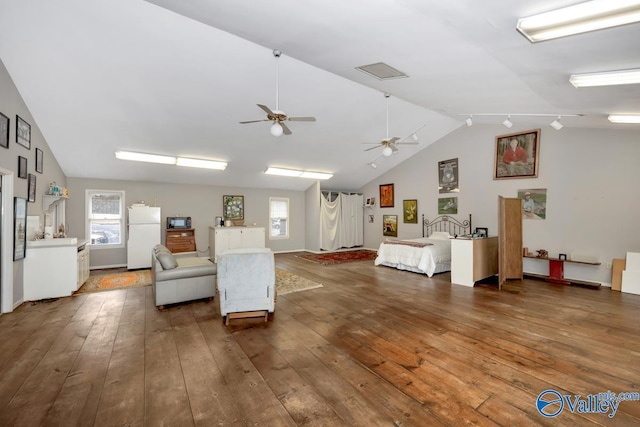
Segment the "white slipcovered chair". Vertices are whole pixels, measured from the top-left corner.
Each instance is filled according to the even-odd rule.
[[[226,318],[225,323],[228,325],[231,318],[264,316],[266,322],[269,314],[275,311],[275,269],[274,256],[271,250],[267,248],[245,248],[225,250],[217,256],[217,282],[221,315]]]

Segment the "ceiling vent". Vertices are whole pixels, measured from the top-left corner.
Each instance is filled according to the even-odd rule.
[[[372,64],[356,67],[356,69],[374,77],[380,80],[383,80],[410,77],[402,72],[382,62]]]

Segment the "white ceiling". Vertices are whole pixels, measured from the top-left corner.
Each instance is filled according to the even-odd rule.
[[[467,113],[583,114],[576,118],[561,119],[566,127],[614,127],[605,120],[609,113],[640,113],[640,85],[576,89],[567,81],[570,74],[640,67],[640,25],[636,24],[532,45],[514,29],[518,18],[580,1],[540,0],[392,0],[303,2],[295,0],[108,0],[0,0],[0,56],[67,176],[304,190],[312,183],[305,179],[264,176],[267,165],[333,172],[335,177],[323,183],[323,188],[352,190],[360,187],[463,124]],[[120,161],[113,158],[116,149],[226,160],[230,166],[223,172]],[[318,122],[289,122],[293,136],[271,137],[268,122],[242,125],[239,121],[265,118],[257,103],[275,108],[275,48],[281,49],[279,107],[291,116],[315,116]],[[386,137],[386,107],[385,92],[389,93],[389,136],[407,137],[419,127],[420,144],[401,146],[398,154],[377,160],[377,170],[366,165],[380,153],[380,149],[365,152],[363,142],[376,142]],[[406,73],[410,78],[381,81],[353,69],[358,66],[382,61]],[[552,118],[512,117],[521,126],[547,127]],[[474,117],[474,122],[501,123],[504,117]],[[623,128],[640,129],[637,125],[616,125]]]

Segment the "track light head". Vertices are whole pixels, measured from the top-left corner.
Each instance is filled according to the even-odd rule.
[[[465,121],[467,126],[470,127],[474,124],[473,123],[472,116],[469,116]]]
[[[563,124],[561,124],[559,120],[560,120],[561,117],[559,115],[558,118],[550,123],[550,126],[554,128],[554,129],[558,131],[562,129],[563,128]]]
[[[373,169],[377,168],[377,164],[376,166],[375,162],[371,162],[369,165],[373,168],[375,168]]]
[[[512,116],[508,116],[507,119],[504,120],[502,124],[506,127],[509,128],[510,128],[514,125],[513,124],[510,120],[510,117]]]

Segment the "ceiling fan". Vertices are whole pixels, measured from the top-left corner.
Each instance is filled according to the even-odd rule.
[[[398,151],[397,145],[403,144],[408,145],[418,145],[418,138],[416,134],[417,130],[413,132],[407,137],[403,138],[395,137],[389,137],[389,113],[388,98],[391,96],[387,93],[383,94],[387,100],[386,115],[387,137],[379,142],[375,143],[362,143],[365,144],[375,144],[376,146],[363,150],[368,151],[378,148],[383,147],[382,154],[387,157],[390,156]],[[410,137],[412,137],[413,141],[404,141]],[[423,124],[418,130],[425,126]]]
[[[266,106],[258,103],[257,106],[267,113],[267,118],[258,120],[242,121],[238,123],[244,124],[268,121],[273,122],[270,131],[272,135],[277,137],[283,134],[288,135],[293,134],[285,123],[287,121],[316,121],[315,117],[288,117],[283,111],[279,110],[279,91],[278,60],[281,55],[281,51],[274,48],[273,54],[276,59],[276,98],[275,109],[273,110]]]

